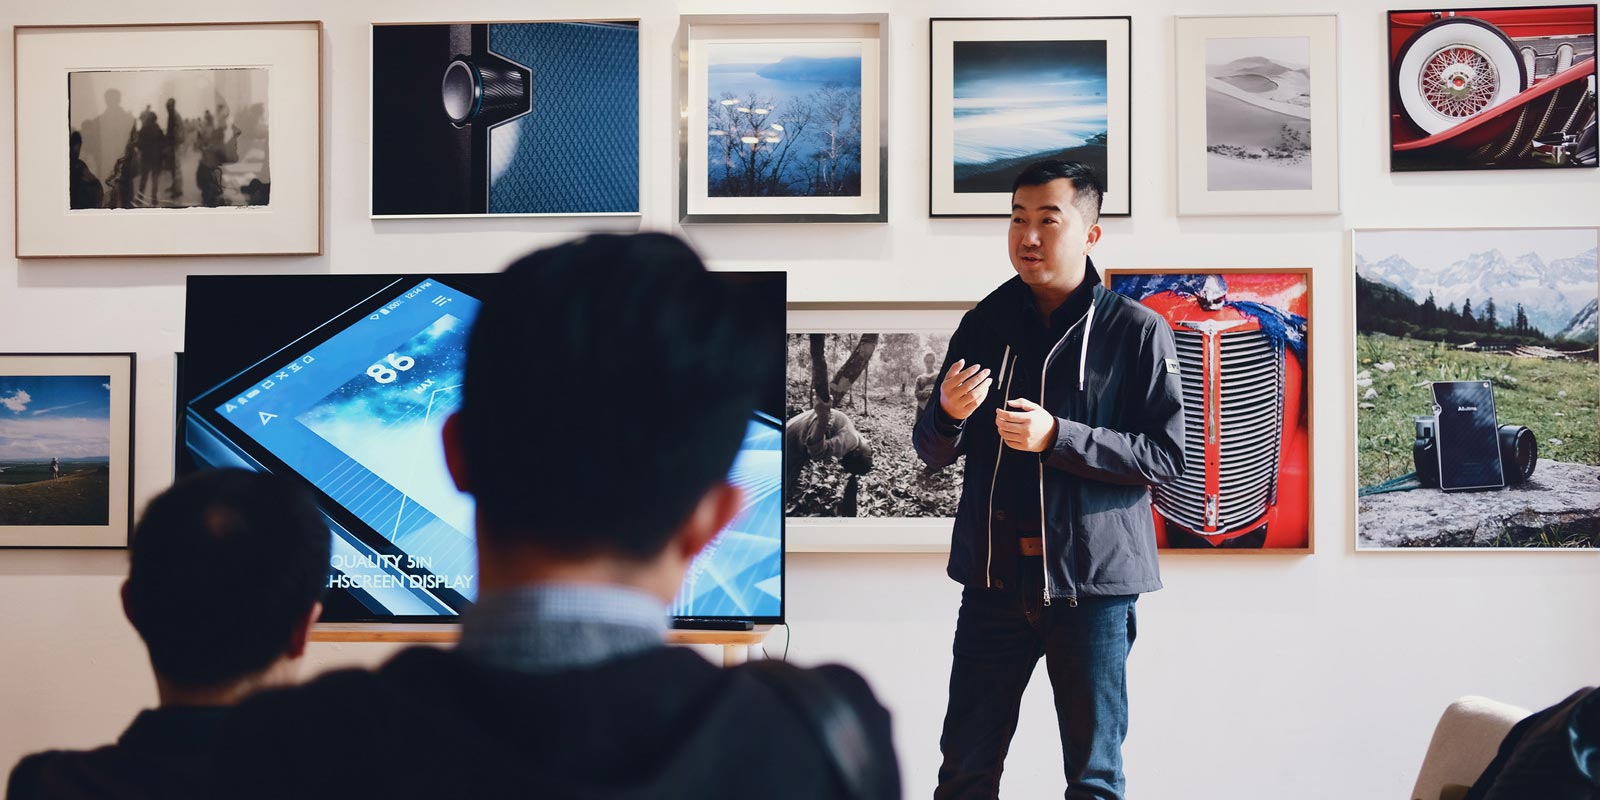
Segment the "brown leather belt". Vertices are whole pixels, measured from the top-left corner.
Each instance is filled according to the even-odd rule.
[[[1031,537],[1019,538],[1019,548],[1021,556],[1042,556],[1044,553],[1043,535]]]

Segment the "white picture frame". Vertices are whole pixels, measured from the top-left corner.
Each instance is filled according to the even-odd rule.
[[[16,253],[17,258],[158,256],[317,255],[322,253],[322,23],[290,22],[101,26],[19,26],[15,29]],[[264,204],[229,207],[164,207],[70,208],[69,183],[59,165],[72,163],[68,132],[60,123],[70,119],[69,79],[76,72],[250,69],[266,71],[265,123],[270,129],[270,200]],[[179,109],[189,117],[200,113],[195,109]],[[103,184],[111,176],[95,174]]]
[[[1338,84],[1338,15],[1222,16],[1180,16],[1176,18],[1174,87],[1176,92],[1178,209],[1179,215],[1311,215],[1340,213],[1339,97]],[[1289,51],[1292,57],[1249,56],[1265,59],[1265,71],[1286,70],[1293,81],[1276,80],[1241,67],[1245,74],[1211,77],[1208,61],[1251,51],[1251,40],[1264,52]],[[1301,48],[1307,64],[1289,63]],[[1290,132],[1276,140],[1275,124]],[[1302,131],[1309,133],[1309,147],[1303,147]],[[1244,64],[1248,57],[1227,64]]]
[[[744,222],[770,223],[809,222],[880,223],[888,221],[888,159],[887,136],[888,14],[841,14],[837,15],[695,15],[682,17],[678,38],[680,62],[673,122],[678,133],[679,221],[686,224]],[[713,191],[713,166],[709,154],[713,129],[718,136],[739,138],[753,149],[773,144],[783,148],[792,131],[772,130],[769,121],[759,130],[729,132],[712,125],[708,106],[714,102],[713,68],[737,51],[752,51],[763,46],[775,52],[802,55],[810,48],[820,55],[813,61],[859,56],[859,87],[854,80],[840,84],[847,92],[859,88],[858,128],[853,159],[858,187],[854,192],[786,196],[754,190],[746,196]],[[794,91],[820,89],[824,84],[814,81],[794,84]],[[777,114],[782,106],[751,110],[749,114]]]
[[[870,516],[843,517],[786,515],[786,552],[948,552],[954,516]],[[953,334],[971,303],[944,302],[812,303],[789,303],[787,335],[860,333],[868,331],[878,333]],[[914,459],[908,428],[902,436],[884,437],[862,421],[858,426],[873,441],[875,468],[886,477],[890,462],[896,458],[903,464]],[[792,385],[796,369],[793,364],[786,374],[786,423],[806,404],[796,402]],[[954,483],[954,495],[947,498],[952,515],[960,492],[964,461],[943,468]],[[867,401],[881,406],[907,398],[887,399],[881,396]],[[792,510],[791,487],[786,487],[785,514]],[[835,408],[853,414],[853,400]],[[874,491],[864,477],[862,492]]]
[[[122,548],[128,545],[133,520],[133,485],[135,358],[134,353],[0,353],[0,494],[0,548]]]
[[[1350,409],[1351,531],[1357,553],[1491,552],[1600,553],[1600,537],[1591,533],[1594,518],[1600,518],[1600,449],[1595,421],[1600,404],[1600,364],[1596,352],[1595,303],[1600,294],[1600,270],[1594,262],[1600,227],[1508,227],[1504,228],[1358,228],[1350,231],[1352,301],[1349,314],[1354,397]],[[1531,476],[1513,477],[1521,470],[1505,465],[1506,488],[1446,493],[1417,475],[1416,420],[1430,415],[1432,381],[1490,381],[1497,426],[1524,426],[1538,441]],[[1479,280],[1465,283],[1453,280],[1465,264]],[[1566,292],[1553,292],[1537,283],[1548,279],[1566,284]],[[1523,267],[1535,258],[1550,268],[1530,275]],[[1570,305],[1553,309],[1538,301],[1554,298]]]

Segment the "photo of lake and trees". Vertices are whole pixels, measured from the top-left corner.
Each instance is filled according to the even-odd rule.
[[[862,148],[862,45],[858,42],[733,42],[707,45],[707,194],[711,197],[857,197],[861,196]]]

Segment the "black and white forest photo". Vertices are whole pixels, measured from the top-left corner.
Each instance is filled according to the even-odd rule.
[[[791,333],[788,338],[785,441],[785,514],[793,517],[954,518],[960,495],[960,464],[934,470],[922,463],[912,448],[911,433],[920,410],[938,398],[939,374],[951,336],[945,331],[891,333]]]

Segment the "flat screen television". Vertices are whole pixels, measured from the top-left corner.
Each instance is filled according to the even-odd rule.
[[[314,491],[329,525],[333,544],[323,622],[453,622],[477,597],[473,499],[457,491],[446,470],[441,440],[442,422],[458,408],[468,335],[481,301],[496,285],[496,274],[192,276],[187,285],[185,343],[178,389],[178,473],[213,467],[237,467],[292,476]],[[784,621],[784,569],[782,369],[773,368],[773,387],[752,412],[745,441],[730,471],[730,480],[744,490],[744,509],[694,562],[670,611],[678,620],[777,623]],[[771,358],[783,364],[786,285],[783,273],[714,273],[749,288],[750,298],[775,314]]]

